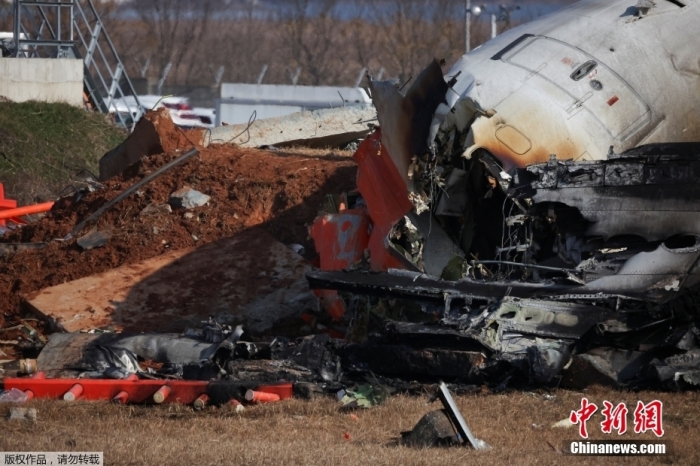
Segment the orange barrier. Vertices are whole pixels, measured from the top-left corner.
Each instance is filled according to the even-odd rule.
[[[112,402],[115,403],[121,404],[125,404],[129,401],[129,396],[127,392],[126,391],[122,391],[112,398]]]
[[[207,403],[208,403],[209,399],[208,395],[204,394],[200,396],[194,401],[193,406],[195,410],[200,410],[206,407]]]
[[[128,403],[147,403],[153,401],[156,390],[162,389],[165,382],[161,380],[139,380],[136,375],[127,379],[46,379],[42,372],[38,372],[39,377],[25,378],[8,378],[4,380],[5,389],[9,390],[13,388],[27,392],[32,391],[30,398],[41,398],[62,399],[68,390],[76,384],[80,384],[84,391],[80,396],[83,400],[111,400],[122,391],[128,392]],[[201,381],[177,381],[167,381],[168,387],[163,391],[168,391],[168,397],[162,401],[168,403],[174,403],[191,404],[202,394],[206,392],[209,382]]]
[[[63,399],[66,401],[74,401],[80,397],[84,390],[81,384],[75,384],[64,394]]]
[[[247,390],[245,395],[245,399],[249,402],[256,402],[260,403],[275,402],[280,400],[280,396],[276,394],[257,391]]]
[[[38,380],[42,380],[46,379],[45,373],[40,371],[35,373],[34,373],[31,378],[31,379]],[[29,389],[24,390],[24,391],[28,398],[28,401],[32,400],[36,397],[33,391]]]
[[[48,212],[53,206],[55,202],[48,202],[46,203],[38,204],[27,206],[6,210],[0,210],[0,221],[2,221],[26,215]]]
[[[10,209],[14,209],[17,207],[17,203],[15,200],[5,199],[4,194],[4,187],[2,183],[0,183],[0,212],[4,210]],[[5,220],[0,220],[0,226],[5,226],[6,224]]]
[[[260,392],[277,395],[281,400],[293,398],[293,383],[280,383],[278,384],[266,385],[260,386],[256,388],[255,392]]]
[[[153,396],[153,401],[158,404],[162,403],[167,399],[171,392],[171,390],[168,386],[164,385],[165,386],[160,387]]]

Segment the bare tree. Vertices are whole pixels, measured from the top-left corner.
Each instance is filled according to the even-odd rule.
[[[283,9],[283,21],[280,30],[284,45],[289,55],[291,67],[302,67],[302,80],[313,85],[332,83],[338,79],[337,67],[333,64],[340,58],[336,51],[337,45],[334,40],[337,36],[339,21],[334,12],[339,0],[291,0]]]
[[[203,49],[201,40],[213,18],[214,11],[219,11],[222,2],[214,0],[198,0],[194,2],[187,0],[141,0],[133,3],[132,7],[145,27],[146,47],[153,54],[149,57],[158,76],[162,75],[168,63],[172,63],[172,75],[181,76],[184,82],[188,82],[206,72],[207,68],[198,63],[198,53]]]

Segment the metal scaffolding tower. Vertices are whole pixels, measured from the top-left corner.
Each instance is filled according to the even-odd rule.
[[[84,90],[86,103],[102,113],[108,113],[113,115],[117,123],[131,130],[143,113],[143,109],[138,100],[137,95],[115,48],[94,5],[92,0],[46,0],[42,1],[14,0],[14,57],[38,58],[71,58],[82,59],[84,63]],[[127,95],[134,98],[124,99]]]

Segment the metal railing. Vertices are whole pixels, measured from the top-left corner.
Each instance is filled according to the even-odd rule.
[[[102,113],[111,114],[117,123],[131,131],[144,112],[131,82],[115,48],[94,5],[92,0],[46,0],[42,1],[14,0],[14,49],[13,56],[29,58],[71,58],[82,59],[84,64],[84,90],[86,103]]]

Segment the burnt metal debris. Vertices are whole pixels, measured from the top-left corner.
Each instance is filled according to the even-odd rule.
[[[358,149],[358,192],[344,195],[346,209],[327,212],[326,218],[367,216],[370,238],[360,245],[319,233],[313,237],[322,256],[322,269],[307,274],[311,288],[336,291],[347,306],[357,343],[344,349],[351,364],[387,376],[428,378],[451,377],[463,383],[486,383],[498,388],[511,384],[579,385],[593,379],[618,386],[683,389],[696,386],[699,378],[698,303],[700,296],[700,143],[647,144],[616,154],[612,148],[602,160],[564,160],[554,154],[545,162],[518,165],[495,156],[486,149],[468,150],[471,129],[454,123],[459,104],[446,114],[441,109],[454,82],[444,78],[436,61],[423,72],[404,96],[388,83],[371,83],[381,128]],[[350,266],[323,266],[324,243],[332,241],[359,252]],[[375,186],[361,182],[372,176]]]

